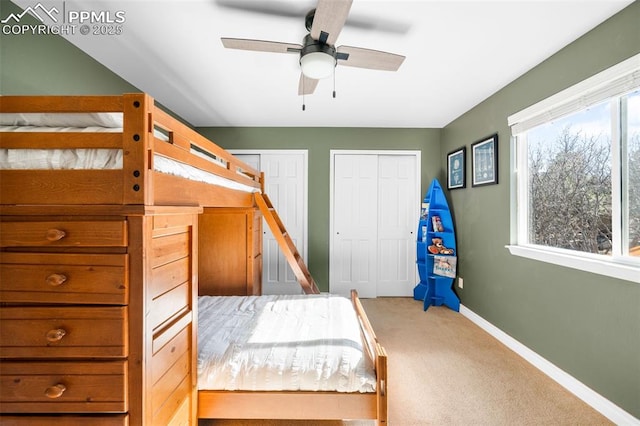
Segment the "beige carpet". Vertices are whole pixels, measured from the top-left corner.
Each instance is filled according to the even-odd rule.
[[[607,425],[611,422],[507,348],[460,314],[443,307],[431,307],[426,313],[422,309],[422,303],[409,298],[379,298],[375,299],[363,299],[363,304],[379,339],[388,352],[389,400],[389,422],[390,426],[442,425]],[[368,426],[375,423],[369,421],[352,421],[346,422],[264,421],[200,420],[200,426]]]

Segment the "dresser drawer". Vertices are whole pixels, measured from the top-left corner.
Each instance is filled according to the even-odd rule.
[[[114,361],[112,362],[4,362],[0,364],[0,413],[81,413],[102,412],[123,413],[127,411],[127,361]]]
[[[123,305],[127,303],[128,295],[128,255],[107,254],[103,255],[83,254],[4,253],[0,253],[0,302],[72,304],[108,304]]]
[[[0,312],[0,358],[51,358],[55,357],[76,358],[98,357],[102,358],[117,357],[124,357],[128,354],[127,307],[4,307]]]
[[[123,247],[127,245],[126,221],[49,221],[45,222],[0,222],[0,243],[2,247],[30,247],[49,246],[72,247]]]

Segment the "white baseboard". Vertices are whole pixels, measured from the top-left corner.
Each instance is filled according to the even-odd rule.
[[[640,425],[640,420],[624,410],[542,357],[466,307],[462,305],[460,307],[460,313],[491,335],[506,346],[589,405],[602,414],[614,423],[618,425]]]

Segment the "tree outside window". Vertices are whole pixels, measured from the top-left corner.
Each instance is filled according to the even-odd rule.
[[[606,101],[531,129],[521,136],[526,141],[528,192],[528,243],[543,246],[603,255],[640,256],[640,90],[630,94]],[[619,164],[620,170],[613,169],[613,164]],[[615,194],[620,194],[618,206]],[[621,218],[614,217],[617,211]]]

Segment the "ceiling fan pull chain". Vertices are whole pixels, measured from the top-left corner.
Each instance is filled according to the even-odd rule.
[[[334,66],[333,73],[333,98],[336,98],[336,92],[335,88],[336,82],[336,71]]]
[[[302,95],[303,97],[302,110],[305,111],[305,80],[303,76],[302,81]]]

